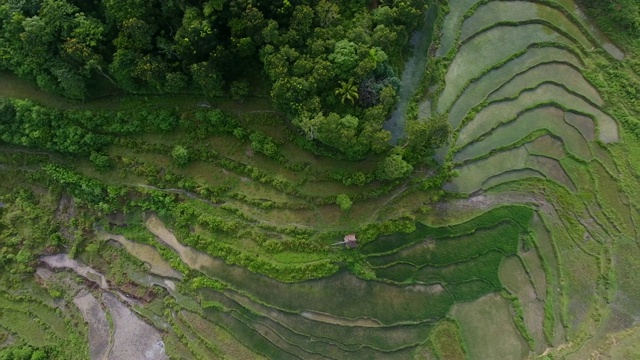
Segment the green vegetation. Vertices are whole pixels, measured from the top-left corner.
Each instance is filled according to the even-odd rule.
[[[336,201],[337,205],[342,209],[340,210],[346,211],[350,209],[353,203],[348,196],[344,194],[341,194],[337,196]]]
[[[426,10],[426,3],[419,1],[390,2],[369,11],[366,1],[345,4],[327,0],[315,3],[211,1],[197,4],[160,1],[148,3],[139,1],[123,5],[118,2],[109,1],[87,4],[64,0],[40,0],[19,5],[0,3],[0,20],[1,47],[0,66],[37,83],[40,88],[74,99],[81,99],[107,91],[121,90],[132,93],[158,94],[194,92],[215,98],[229,93],[236,102],[250,95],[264,95],[264,87],[269,88],[273,103],[305,131],[312,126],[312,138],[335,148],[350,158],[362,158],[370,151],[383,152],[390,133],[382,130],[382,123],[393,105],[398,85],[395,73],[401,61],[405,44]],[[321,121],[327,113],[355,120],[336,125],[333,121]],[[345,137],[339,142],[333,141],[326,133],[340,131]],[[353,106],[344,107],[345,99]]]
[[[459,327],[454,321],[448,320],[444,320],[438,324],[430,336],[430,344],[434,351],[438,359],[446,359],[457,360],[466,359],[467,355],[462,340]]]
[[[638,254],[640,134],[640,47],[638,6],[631,0],[450,1],[212,0],[201,2],[150,1],[0,0],[0,209],[0,359],[77,359],[126,356],[183,359],[244,358],[420,359],[587,358],[597,353],[622,358],[636,356],[637,326],[630,320],[640,311]],[[355,233],[356,243],[342,240]]]
[[[171,153],[171,155],[178,165],[183,166],[184,166],[188,163],[189,159],[189,154],[188,150],[184,147],[180,145],[176,145],[173,149]]]

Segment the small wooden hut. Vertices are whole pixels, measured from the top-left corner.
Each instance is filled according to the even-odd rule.
[[[347,248],[353,248],[357,247],[357,240],[355,234],[349,234],[344,236],[344,243]]]

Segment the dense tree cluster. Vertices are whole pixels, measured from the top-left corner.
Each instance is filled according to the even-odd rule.
[[[357,159],[369,152],[386,151],[389,133],[382,130],[382,124],[394,103],[398,82],[393,67],[399,63],[410,33],[419,23],[426,4],[420,0],[343,1],[333,0],[36,0],[0,0],[0,69],[7,69],[25,78],[33,80],[43,89],[77,99],[85,98],[88,87],[99,80],[108,81],[129,92],[144,93],[198,92],[211,96],[230,94],[239,100],[247,95],[249,82],[265,77],[271,86],[271,95],[275,105],[301,127],[308,138],[337,149],[350,158]],[[262,69],[263,76],[251,69]]]
[[[0,140],[8,143],[39,148],[62,153],[91,155],[97,163],[104,162],[95,152],[99,151],[112,141],[114,135],[121,135],[145,132],[161,132],[175,129],[178,125],[179,120],[175,112],[165,109],[153,111],[141,111],[97,112],[78,110],[58,110],[39,105],[29,100],[7,99],[0,98]]]

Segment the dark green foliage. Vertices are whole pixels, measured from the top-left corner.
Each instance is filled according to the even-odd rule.
[[[358,47],[354,42],[346,40],[341,40],[336,42],[332,53],[327,57],[334,65],[337,75],[342,78],[349,78],[359,60],[356,52]]]
[[[369,255],[390,253],[424,240],[428,238],[435,238],[433,239],[459,236],[467,234],[471,234],[478,229],[483,229],[492,227],[503,222],[516,224],[523,232],[529,227],[533,214],[533,210],[525,206],[503,206],[491,210],[479,216],[457,225],[448,226],[433,228],[420,223],[416,224],[416,231],[405,234],[400,233],[387,236],[382,236],[372,242],[367,244],[360,249],[362,253]]]
[[[409,281],[416,271],[417,267],[413,265],[403,263],[399,263],[388,267],[380,268],[375,268],[376,277],[380,279],[386,279],[392,281],[401,283],[407,281]]]
[[[315,32],[310,32],[304,46],[299,40],[299,32],[304,33],[310,21],[300,21],[304,25],[297,34],[281,31],[279,36],[270,37],[260,52],[265,71],[273,84],[271,95],[277,107],[291,117],[294,123],[302,129],[311,142],[318,141],[337,149],[351,159],[361,159],[369,150],[378,151],[381,142],[388,141],[388,132],[382,130],[382,123],[390,111],[395,100],[394,80],[395,76],[389,65],[399,61],[400,50],[408,38],[408,30],[418,25],[419,21],[413,22],[405,29],[406,16],[410,19],[423,13],[425,6],[417,2],[397,2],[392,5],[380,7],[371,12],[363,10],[367,4],[351,2],[349,7],[343,7],[331,1],[322,1],[313,9],[304,6],[296,7],[294,18],[300,17],[308,20],[315,9],[315,17],[310,26],[318,26]],[[379,103],[383,105],[379,112],[381,116],[368,116],[363,110]],[[349,114],[357,119],[356,123],[343,121]],[[355,102],[362,94],[363,102]]]
[[[403,148],[403,156],[409,163],[414,164],[423,162],[433,155],[435,150],[448,142],[451,132],[451,128],[448,122],[448,113],[443,113],[428,119],[420,119],[416,121],[412,121],[408,122],[406,130],[407,136],[407,141]]]
[[[75,122],[69,114],[37,105],[30,101],[24,100],[12,100],[0,99],[0,111],[4,115],[0,122],[0,131],[3,141],[15,144],[74,154],[83,153],[87,154],[92,150],[97,150],[107,144],[107,137],[102,135],[93,133]]]
[[[521,231],[514,223],[505,223],[490,229],[478,230],[471,234],[459,237],[435,239],[435,246],[431,247],[418,244],[403,251],[390,255],[378,257],[369,257],[368,260],[372,265],[381,266],[398,262],[404,262],[420,266],[428,265],[441,266],[451,264],[460,261],[466,261],[474,257],[492,250],[498,251],[505,255],[516,253],[519,236]]]
[[[45,107],[28,100],[10,99],[0,98],[0,136],[2,141],[13,144],[39,148],[52,151],[77,155],[91,155],[91,161],[99,168],[105,169],[109,165],[99,153],[109,144],[122,135],[144,132],[167,132],[175,129],[178,125],[178,117],[174,111],[163,109],[152,111],[139,111],[133,110],[113,112],[107,111],[59,110]],[[218,110],[197,112],[196,119],[203,119],[205,126],[199,127],[199,131],[204,131],[206,135],[219,132],[230,132],[236,126],[229,116]]]
[[[90,160],[94,166],[98,171],[103,171],[108,170],[111,166],[111,162],[108,156],[94,151],[92,151],[90,155]]]
[[[155,7],[151,2],[122,5],[112,0],[105,0],[100,4],[84,4],[81,9],[66,0],[48,0],[30,5],[1,5],[0,26],[4,36],[0,40],[0,53],[6,62],[0,64],[21,76],[34,79],[43,88],[77,98],[83,98],[88,81],[99,77],[131,92],[142,93],[173,92],[196,89],[209,96],[221,96],[227,81],[233,99],[241,100],[248,95],[247,74],[233,69],[263,67],[272,83],[272,97],[277,107],[292,118],[292,122],[302,128],[308,138],[304,146],[318,153],[340,155],[350,159],[361,159],[370,152],[379,153],[388,150],[389,133],[381,128],[394,103],[397,80],[391,64],[398,61],[404,42],[377,43],[376,39],[381,31],[390,31],[397,38],[406,39],[413,25],[406,27],[402,15],[420,14],[425,6],[418,3],[399,3],[368,11],[365,4],[344,7],[325,1],[313,6],[294,6],[290,12],[262,4],[205,5],[201,8],[170,3]],[[165,110],[110,114],[91,114],[81,111],[60,111],[38,108],[42,116],[26,114],[22,105],[18,114],[11,114],[12,109],[3,109],[3,121],[14,124],[14,131],[3,131],[4,141],[69,153],[91,153],[108,143],[105,133],[132,133],[149,130],[167,132],[174,130],[179,123],[175,112]],[[196,112],[196,120],[206,124],[191,124],[199,137],[214,133],[232,133],[243,136],[232,123],[220,124],[214,113],[203,116]],[[24,29],[34,29],[37,46],[25,40]],[[341,82],[345,85],[336,99],[335,88]],[[65,129],[65,133],[56,133],[49,127]],[[361,92],[364,96],[363,103],[355,103]],[[40,28],[48,30],[35,33]]]
[[[243,102],[245,99],[249,94],[249,84],[245,81],[235,81],[231,83],[230,88],[230,92],[232,99],[239,102]]]
[[[75,198],[83,200],[92,204],[96,204],[100,203],[107,198],[107,187],[99,181],[89,178],[68,169],[52,164],[48,164],[43,167],[46,176],[52,185],[62,186],[65,190],[74,196]]]
[[[401,155],[396,154],[392,154],[383,160],[380,164],[378,169],[376,173],[376,177],[381,180],[392,180],[405,177],[409,175],[413,171],[413,167],[403,159]]]
[[[339,170],[331,173],[330,176],[331,179],[339,181],[346,185],[353,185],[362,186],[374,180],[374,174],[366,174],[362,172],[348,173],[350,172]]]
[[[345,100],[349,100],[352,105],[354,105],[356,101],[359,97],[357,86],[353,82],[355,81],[351,77],[348,82],[340,81],[340,86],[335,90],[335,94],[340,97],[342,104],[345,104]]]
[[[472,281],[455,284],[447,287],[457,302],[464,302],[476,300],[486,294],[493,292],[497,290],[495,287],[488,283],[480,280],[472,280]]]
[[[218,109],[212,110],[202,110],[198,111],[193,114],[193,119],[191,119],[191,114],[187,113],[183,114],[184,122],[182,127],[186,130],[195,130],[197,136],[200,138],[216,134],[233,134],[239,126],[239,124],[235,118],[224,112]]]
[[[208,96],[213,97],[224,95],[223,88],[224,83],[222,77],[219,71],[214,68],[208,63],[203,62],[201,63],[193,64],[190,68],[194,82],[199,86],[202,93]]]
[[[371,10],[367,1],[343,3],[335,0],[326,0],[306,4],[264,1],[210,1],[203,3],[164,1],[130,1],[102,0],[86,3],[68,0],[37,0],[28,2],[0,3],[0,67],[36,82],[41,88],[75,99],[85,99],[92,84],[101,82],[134,93],[171,93],[195,91],[210,97],[224,96],[227,87],[233,100],[241,101],[249,95],[248,79],[269,83],[274,104],[305,130],[311,141],[320,141],[352,159],[361,159],[370,151],[381,152],[389,135],[382,128],[382,122],[393,106],[397,81],[394,73],[410,34],[427,8],[423,1],[394,1]],[[176,119],[161,117],[155,126],[165,132],[175,128]],[[309,119],[326,118],[331,124],[318,120],[315,137],[306,124]],[[383,105],[378,116],[366,116],[364,109],[379,104]],[[335,116],[358,121],[331,123]],[[266,74],[268,79],[259,79],[260,74]],[[363,102],[356,102],[362,93]]]
[[[253,149],[266,155],[269,157],[276,158],[280,155],[281,156],[278,146],[275,143],[271,138],[259,132],[254,132],[248,137],[251,141],[251,145]]]
[[[10,69],[20,76],[34,80],[45,90],[57,92],[74,99],[81,99],[85,97],[87,81],[94,70],[100,70],[104,63],[103,58],[99,53],[98,42],[102,42],[106,26],[98,19],[80,12],[77,7],[64,0],[46,0],[42,1],[10,4],[4,2],[0,4],[0,68]]]
[[[160,1],[123,3],[113,0],[79,4],[69,0],[38,0],[33,2],[0,5],[0,66],[35,81],[43,89],[79,99],[85,98],[89,84],[99,83],[110,84],[133,93],[157,93],[195,91],[211,97],[223,96],[227,88],[235,101],[243,101],[250,93],[248,79],[260,86],[269,81],[273,103],[308,137],[296,142],[315,153],[355,160],[363,159],[368,153],[382,153],[389,149],[390,133],[381,127],[395,103],[398,80],[395,74],[410,33],[419,23],[427,5],[419,1],[394,2],[370,9],[368,1],[350,2],[348,6],[334,0],[326,0],[310,4],[277,4],[265,1],[211,1],[200,5]],[[64,123],[69,139],[62,144],[41,144],[33,136],[50,137],[50,134],[20,134],[7,141],[64,152],[83,153],[98,150],[107,143],[102,134],[85,134],[85,131],[136,132],[153,127],[154,131],[173,131],[179,120],[171,111],[154,112],[146,120],[130,114],[118,114],[115,121],[100,119],[93,126],[83,114],[63,114],[62,120],[72,117],[77,121]],[[192,125],[200,138],[213,133],[231,133],[239,127],[227,129],[196,114],[196,119],[205,127]],[[272,157],[273,147],[267,145],[265,154]]]
[[[364,79],[360,84],[358,90],[358,100],[360,105],[364,107],[369,107],[377,105],[383,100],[385,96],[389,97],[389,93],[393,91],[394,97],[399,85],[399,79],[394,74],[392,69],[388,66],[385,66],[380,68],[383,72],[379,73],[375,73]]]
[[[168,132],[173,130],[177,127],[178,123],[178,119],[174,113],[165,109],[161,109],[156,111],[150,112],[145,111],[139,112],[135,112],[141,117],[145,118],[144,122],[148,128],[157,129],[163,132]]]

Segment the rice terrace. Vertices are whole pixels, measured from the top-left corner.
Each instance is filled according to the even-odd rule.
[[[0,0],[0,359],[482,359],[640,359],[640,4],[633,0],[97,0]]]

